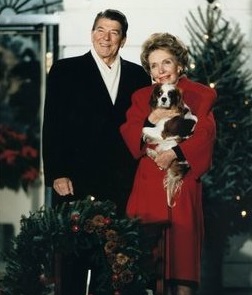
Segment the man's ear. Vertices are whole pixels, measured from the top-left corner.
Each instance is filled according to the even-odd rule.
[[[122,39],[120,47],[123,48],[126,42],[127,38],[125,36],[124,39]]]

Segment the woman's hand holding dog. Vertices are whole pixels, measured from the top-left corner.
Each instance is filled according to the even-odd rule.
[[[171,149],[170,149],[166,151],[162,151],[158,153],[154,159],[153,159],[155,163],[156,163],[160,170],[167,170],[170,166],[173,161],[177,158],[176,153]]]
[[[150,113],[150,114],[148,118],[149,122],[153,124],[155,124],[159,121],[164,118],[172,118],[179,115],[180,114],[173,110],[170,110],[162,108],[158,108],[154,110]]]
[[[53,187],[57,193],[61,196],[72,195],[74,194],[72,182],[69,178],[63,177],[64,178],[59,178],[54,180]]]

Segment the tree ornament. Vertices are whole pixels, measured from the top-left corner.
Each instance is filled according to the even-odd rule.
[[[108,217],[104,219],[104,223],[108,225],[111,223],[111,219]]]
[[[77,225],[73,225],[72,227],[72,231],[75,232],[75,233],[80,231],[80,227]]]

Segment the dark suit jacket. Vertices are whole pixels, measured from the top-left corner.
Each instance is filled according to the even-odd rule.
[[[125,120],[126,112],[131,103],[131,95],[137,89],[150,84],[150,78],[139,65],[121,59],[121,76],[115,105],[113,105],[107,89],[96,64],[90,52],[82,56],[58,60],[52,67],[48,76],[47,91],[44,110],[42,147],[45,181],[46,186],[52,186],[53,180],[60,177],[68,177],[74,182],[75,198],[83,198],[90,194],[102,199],[112,199],[122,210],[128,197],[131,187],[136,164],[129,152],[119,132],[119,127]]]

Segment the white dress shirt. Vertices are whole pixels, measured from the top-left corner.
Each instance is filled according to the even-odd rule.
[[[99,57],[94,48],[91,48],[91,53],[101,73],[103,79],[111,98],[113,104],[114,104],[117,96],[121,70],[120,56],[118,54],[113,64],[109,67],[106,64],[103,60]]]

